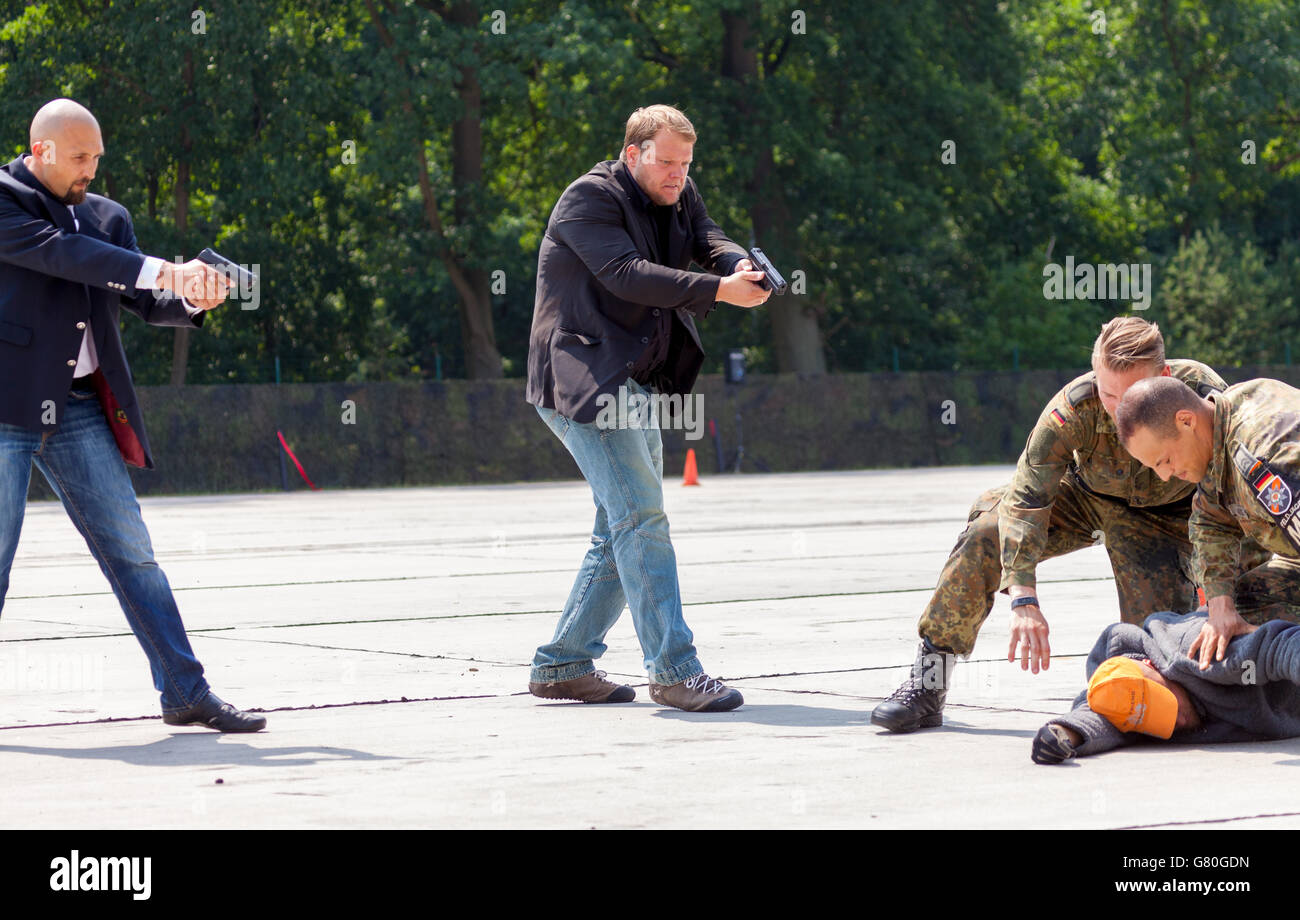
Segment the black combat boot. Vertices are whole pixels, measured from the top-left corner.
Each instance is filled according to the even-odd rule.
[[[922,639],[916,660],[906,681],[889,697],[873,710],[871,722],[896,733],[908,733],[924,727],[937,727],[943,724],[942,712],[956,659],[955,655],[932,645],[928,640]]]

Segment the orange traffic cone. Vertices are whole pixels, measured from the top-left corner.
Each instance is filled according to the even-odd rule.
[[[683,486],[696,486],[700,485],[697,468],[697,463],[694,450],[689,448],[686,456],[683,482]]]

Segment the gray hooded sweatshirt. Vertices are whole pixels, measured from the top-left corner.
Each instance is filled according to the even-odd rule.
[[[1170,743],[1203,744],[1279,739],[1300,736],[1300,624],[1275,620],[1229,642],[1223,662],[1213,662],[1205,672],[1186,654],[1208,617],[1205,611],[1188,614],[1154,613],[1140,626],[1118,623],[1104,629],[1085,664],[1088,680],[1106,659],[1119,656],[1150,659],[1156,670],[1185,689],[1202,717],[1200,727],[1173,733]],[[1087,706],[1087,689],[1076,698],[1072,712],[1050,721],[1075,729],[1084,739],[1076,748],[1078,756],[1087,756],[1139,741],[1162,740],[1138,732],[1122,732]]]

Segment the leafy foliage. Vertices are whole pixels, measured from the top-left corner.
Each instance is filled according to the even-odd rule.
[[[92,4],[50,0],[0,14],[0,147],[21,154],[30,117],[43,101],[65,94],[87,104],[103,123],[107,150],[95,188],[130,207],[143,249],[159,256],[191,255],[207,244],[262,270],[258,309],[223,308],[190,344],[187,380],[197,383],[269,381],[278,361],[285,381],[404,379],[482,373],[467,353],[465,281],[494,279],[484,310],[505,375],[524,372],[537,250],[550,209],[566,185],[597,161],[617,157],[624,117],[635,107],[660,100],[682,105],[699,129],[693,172],[713,216],[743,245],[760,225],[759,245],[807,287],[799,299],[829,371],[1081,367],[1099,324],[1128,304],[1043,298],[1043,266],[1050,261],[1153,264],[1158,288],[1149,316],[1161,320],[1176,353],[1219,362],[1282,360],[1300,325],[1300,132],[1300,38],[1290,0],[1121,0],[1096,7],[1085,0],[830,1],[796,11],[774,0],[520,0],[497,9],[436,0],[215,0],[199,10],[187,0],[121,0]],[[764,312],[721,307],[704,324],[715,372],[726,349],[744,347],[755,370],[778,370],[781,331]],[[129,320],[124,327],[138,380],[166,383],[173,360],[171,336]],[[466,93],[478,86],[481,153],[465,144]]]

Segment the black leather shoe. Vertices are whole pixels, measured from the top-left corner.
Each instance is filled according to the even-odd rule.
[[[923,638],[916,660],[906,681],[888,698],[873,710],[871,722],[896,733],[908,733],[921,728],[940,727],[943,723],[942,713],[956,655],[937,648]]]
[[[210,691],[199,703],[187,710],[173,713],[164,713],[163,718],[165,725],[202,725],[223,732],[255,732],[265,728],[268,721],[262,716],[242,711],[223,701]]]

